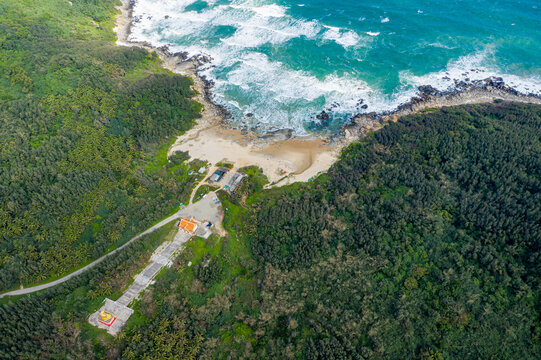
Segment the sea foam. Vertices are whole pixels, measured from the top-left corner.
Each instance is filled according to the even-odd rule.
[[[298,16],[298,12],[314,5],[288,7],[270,0],[205,1],[205,6],[190,6],[202,1],[188,0],[137,0],[133,11],[135,22],[129,39],[149,42],[157,46],[168,45],[173,52],[180,51],[193,55],[204,54],[212,60],[200,68],[200,74],[213,82],[212,95],[215,101],[228,109],[233,116],[232,123],[254,127],[261,131],[285,128],[293,129],[298,135],[306,133],[308,124],[318,123],[317,115],[324,110],[339,124],[359,113],[377,111],[390,111],[415,96],[418,86],[431,85],[441,90],[452,90],[457,81],[474,81],[493,76],[502,76],[507,84],[524,93],[541,94],[541,80],[535,76],[524,77],[499,69],[493,50],[487,45],[472,54],[453,58],[459,40],[445,42],[445,37],[428,38],[424,43],[426,47],[449,53],[448,65],[435,71],[414,71],[404,67],[403,63],[410,53],[402,51],[394,63],[390,62],[393,49],[399,46],[408,32],[387,31],[390,19],[377,13],[371,14],[356,13],[355,17],[345,22],[326,16],[315,18]],[[398,83],[391,91],[384,88],[384,82],[395,75]],[[373,71],[377,71],[382,63],[387,66],[378,79],[371,76]],[[387,57],[376,56],[384,50]],[[293,56],[304,56],[299,61]]]
[[[522,93],[527,94],[541,95],[541,78],[538,76],[533,76],[526,78],[504,72],[495,68],[494,60],[494,51],[492,47],[487,47],[481,51],[450,61],[445,69],[440,71],[417,76],[407,71],[400,72],[400,77],[402,82],[410,87],[416,87],[424,85],[430,85],[439,90],[446,91],[453,90],[457,82],[461,82],[470,83],[479,80],[483,80],[492,77],[501,77],[506,84]]]

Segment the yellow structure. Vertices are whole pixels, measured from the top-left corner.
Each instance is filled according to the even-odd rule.
[[[112,323],[116,320],[116,316],[115,318],[114,315],[104,310],[102,310],[98,315],[98,321],[108,326],[112,325]]]

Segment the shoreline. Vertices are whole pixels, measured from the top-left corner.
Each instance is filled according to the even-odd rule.
[[[354,134],[362,135],[359,131],[359,127],[366,126],[366,123],[376,123],[383,127],[384,122],[397,121],[400,117],[421,112],[427,109],[466,105],[491,103],[497,100],[501,101],[510,102],[536,104],[541,105],[541,97],[533,94],[523,94],[505,84],[503,79],[492,77],[470,83],[460,82],[455,83],[455,89],[451,90],[441,91],[429,85],[419,87],[417,96],[393,110],[388,112],[359,114],[351,119],[351,124],[343,126],[343,132],[346,137],[354,136]]]
[[[211,84],[197,74],[197,68],[208,61],[205,57],[199,56],[188,58],[182,53],[171,54],[167,46],[155,47],[149,43],[128,40],[133,20],[132,8],[136,0],[121,0],[122,5],[117,7],[120,13],[116,16],[114,32],[117,36],[116,44],[122,46],[137,46],[157,53],[162,61],[162,66],[170,71],[192,78],[194,83],[193,87],[198,93],[195,99],[203,105],[202,113],[195,126],[179,137],[168,151],[168,155],[178,151],[187,151],[191,158],[197,158],[215,164],[222,161],[234,162],[236,168],[254,165],[260,167],[273,186],[280,186],[300,181],[305,182],[326,171],[337,161],[342,150],[368,132],[380,129],[386,122],[395,121],[402,116],[420,112],[427,109],[461,105],[489,103],[499,100],[526,103],[541,104],[541,97],[533,94],[523,94],[505,84],[501,78],[489,78],[468,83],[455,81],[455,89],[440,91],[428,85],[419,87],[417,96],[392,111],[384,112],[359,114],[351,118],[349,123],[344,124],[336,134],[324,138],[316,136],[295,136],[290,129],[278,130],[261,135],[251,131],[234,129],[228,126],[226,122],[229,115],[226,109],[214,103],[211,98]]]
[[[132,7],[135,0],[121,0],[122,5],[116,7],[120,14],[116,15],[114,32],[117,36],[116,45],[131,47],[137,46],[157,53],[162,61],[162,66],[175,73],[190,77],[194,83],[193,87],[198,93],[195,99],[203,105],[201,116],[197,121],[196,125],[179,137],[168,151],[168,155],[178,151],[187,151],[191,158],[196,158],[214,164],[224,161],[233,162],[236,168],[240,168],[253,165],[261,168],[273,186],[280,186],[296,182],[306,182],[330,168],[338,158],[341,151],[346,144],[314,136],[297,137],[288,129],[274,131],[263,135],[250,131],[234,129],[226,125],[227,111],[211,100],[209,83],[197,74],[197,69],[203,62],[195,57],[187,59],[181,54],[172,54],[167,47],[155,47],[148,43],[128,40],[132,23]]]

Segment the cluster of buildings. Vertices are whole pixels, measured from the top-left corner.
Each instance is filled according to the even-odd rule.
[[[239,172],[234,172],[229,169],[225,167],[220,167],[209,177],[208,181],[211,183],[224,183],[223,189],[229,192],[229,193],[233,193],[242,182],[247,175],[243,173]]]
[[[192,218],[207,216],[211,209],[221,209],[219,200],[215,195],[214,204],[208,200],[206,204],[195,205],[205,210],[197,212],[192,208],[188,217],[179,219],[178,226],[179,232],[173,241],[165,242],[156,249],[147,267],[135,277],[134,281],[117,301],[106,298],[101,308],[90,316],[88,320],[90,324],[105,330],[110,334],[114,336],[120,332],[134,311],[130,306],[135,299],[152,283],[154,278],[164,266],[169,266],[183,244],[193,236],[208,238],[212,232],[210,228],[213,226],[213,222],[220,221],[217,215],[208,219],[204,224]],[[247,175],[230,169],[226,167],[219,167],[208,179],[209,183],[217,184],[230,193],[235,191]],[[203,166],[197,173],[203,174],[206,170]]]

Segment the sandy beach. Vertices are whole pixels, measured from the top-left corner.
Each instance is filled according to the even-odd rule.
[[[238,168],[251,165],[259,166],[275,187],[301,181],[307,181],[328,170],[338,158],[342,149],[368,132],[377,130],[390,121],[395,121],[401,116],[421,111],[425,109],[467,104],[492,102],[497,99],[508,101],[536,103],[541,104],[541,99],[537,96],[521,94],[508,87],[497,79],[487,79],[483,82],[463,84],[458,83],[453,91],[444,92],[428,87],[420,87],[419,95],[392,112],[361,114],[351,119],[352,123],[344,127],[341,132],[331,140],[317,137],[296,137],[286,130],[263,135],[229,128],[224,120],[223,110],[211,101],[205,81],[197,75],[197,68],[200,64],[198,59],[184,59],[169,53],[167,49],[155,48],[149,43],[129,41],[131,18],[130,0],[122,0],[122,6],[118,7],[119,13],[116,19],[117,46],[139,46],[150,51],[156,51],[162,60],[165,68],[193,79],[195,89],[198,93],[196,100],[203,105],[202,116],[194,127],[178,138],[170,149],[169,154],[178,151],[187,151],[192,158],[197,158],[213,164],[222,161],[232,162]]]
[[[238,168],[253,165],[260,167],[268,178],[271,183],[278,186],[300,181],[306,181],[329,169],[332,164],[337,160],[344,143],[340,141],[332,143],[328,140],[315,137],[295,137],[281,131],[263,136],[250,132],[244,132],[229,128],[224,123],[224,118],[222,110],[209,100],[205,81],[198,76],[196,71],[198,64],[196,60],[183,60],[145,43],[128,41],[131,23],[130,1],[123,0],[116,21],[117,45],[124,46],[139,46],[158,53],[163,62],[163,66],[169,70],[192,78],[194,82],[194,88],[198,93],[196,100],[203,104],[202,116],[194,127],[178,138],[168,154],[178,151],[187,151],[191,157],[207,161],[213,164],[225,160],[233,163]]]

